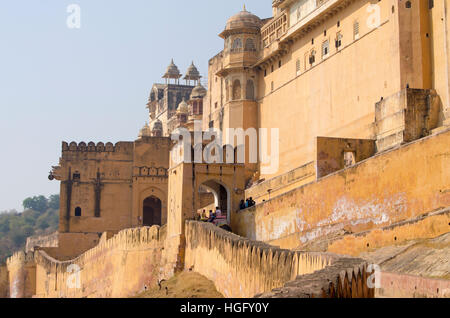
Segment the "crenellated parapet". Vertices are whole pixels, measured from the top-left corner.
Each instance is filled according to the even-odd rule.
[[[7,266],[9,285],[9,294],[11,298],[27,298],[31,297],[35,294],[36,290],[36,267],[34,261],[34,252],[25,253],[24,250],[16,253],[7,259]]]
[[[214,282],[218,290],[226,297],[236,298],[245,297],[252,297],[257,294],[270,291],[275,288],[280,287],[299,276],[319,271],[335,263],[340,257],[334,254],[326,253],[302,252],[283,249],[261,242],[248,239],[225,231],[209,223],[186,221],[186,238],[185,267],[201,274]]]
[[[20,251],[15,253],[10,257],[8,258],[6,263],[7,263],[8,268],[9,268],[16,265],[25,264],[29,262],[33,262],[34,258],[34,253],[27,253],[23,251]]]
[[[78,143],[74,142],[66,143],[68,142],[62,142],[62,153],[69,152],[107,152],[120,153],[120,152],[124,153],[128,152],[133,149],[133,142],[118,142],[115,144],[108,142],[107,143],[99,142],[96,145],[93,141],[88,143],[82,142]]]
[[[111,252],[115,250],[128,250],[137,249],[150,244],[157,243],[160,239],[160,226],[154,226],[152,227],[143,227],[123,230],[108,240],[102,239],[98,245],[82,254],[78,257],[72,260],[64,261],[57,260],[49,255],[43,249],[36,248],[35,259],[36,263],[50,270],[56,266],[58,266],[62,269],[66,269],[73,264],[83,267],[85,266],[94,260],[106,254],[108,251]]]
[[[368,282],[371,281],[371,274],[368,270],[369,266],[365,260],[356,258],[341,258],[325,268],[316,272],[305,275],[299,276],[294,280],[286,283],[284,287],[274,289],[270,292],[256,295],[255,298],[374,298],[375,294],[375,289],[368,286]]]
[[[43,275],[38,275],[39,283],[36,290],[36,297],[67,298],[93,297],[98,298],[120,298],[133,296],[140,292],[157,285],[159,277],[159,272],[162,249],[162,242],[165,238],[164,232],[161,231],[159,226],[155,226],[123,230],[108,240],[108,232],[103,235],[98,245],[73,259],[65,261],[58,260],[51,256],[51,251],[45,248],[36,250],[34,260],[40,273],[47,273]]]

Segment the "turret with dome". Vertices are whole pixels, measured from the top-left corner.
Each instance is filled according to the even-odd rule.
[[[224,41],[224,49],[220,56],[216,59],[214,66],[210,66],[210,69],[215,69],[214,75],[221,78],[220,82],[223,87],[223,100],[218,100],[214,109],[209,104],[209,111],[214,113],[208,113],[208,108],[206,111],[209,118],[208,127],[218,128],[224,131],[228,128],[235,128],[238,121],[244,131],[248,129],[254,129],[258,130],[259,126],[258,120],[259,116],[257,97],[258,80],[261,74],[259,69],[253,66],[259,61],[261,46],[261,28],[264,23],[260,18],[250,12],[245,8],[228,19],[224,29],[219,35]],[[257,164],[250,163],[246,165],[246,177],[250,179],[258,170]],[[246,152],[251,151],[246,144]],[[223,105],[221,108],[216,107],[218,104]],[[224,141],[228,136],[224,136]]]
[[[257,16],[246,10],[246,7],[244,6],[243,10],[229,18],[226,24],[225,30],[219,35],[223,38],[225,38],[229,35],[246,29],[252,30],[259,31],[263,23],[261,19]]]
[[[193,60],[187,68],[184,78],[178,67],[172,59],[163,76],[165,80],[165,84],[154,84],[152,88],[147,106],[149,110],[150,123],[150,127],[157,126],[159,130],[151,132],[152,136],[159,135],[168,136],[175,129],[181,125],[185,124],[190,117],[195,114],[195,120],[202,120],[203,99],[207,96],[207,89],[201,85],[201,79],[202,77]],[[184,85],[179,83],[180,77],[185,80]]]

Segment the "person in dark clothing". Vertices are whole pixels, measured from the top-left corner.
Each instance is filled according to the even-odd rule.
[[[241,200],[240,203],[240,210],[242,210],[246,209],[246,205],[244,200]]]
[[[212,223],[215,219],[216,217],[215,212],[214,214],[212,210],[210,210],[209,213],[209,218],[207,222],[211,222]]]

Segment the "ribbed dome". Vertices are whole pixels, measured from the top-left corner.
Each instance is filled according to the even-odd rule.
[[[192,63],[189,67],[184,78],[184,79],[189,80],[197,80],[201,78],[200,74],[198,70],[194,64],[193,61]]]
[[[226,27],[225,29],[226,31],[231,30],[245,28],[251,28],[258,29],[262,26],[262,22],[260,18],[245,10],[245,7],[244,10],[233,16],[227,21]]]
[[[192,99],[197,98],[202,98],[206,95],[207,91],[201,84],[200,82],[192,91],[190,98]]]
[[[174,63],[173,59],[172,58],[171,63],[167,68],[166,72],[163,77],[164,78],[178,79],[182,76],[178,68]]]
[[[189,106],[183,98],[183,101],[179,104],[177,109],[177,113],[181,113],[185,114],[189,112]]]

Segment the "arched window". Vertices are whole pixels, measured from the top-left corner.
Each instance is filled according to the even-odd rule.
[[[248,80],[247,82],[246,89],[246,99],[251,100],[252,100],[256,97],[255,96],[254,84],[252,80]]]
[[[256,48],[254,40],[252,38],[248,38],[246,41],[245,46],[245,51],[249,51],[251,52],[256,51]]]
[[[232,51],[241,51],[242,49],[242,40],[240,38],[236,38],[233,42],[232,47]]]
[[[78,208],[75,208],[75,216],[77,217],[81,217],[82,213],[82,211],[80,207],[76,207]]]
[[[233,84],[232,95],[233,93],[233,100],[240,100],[241,98],[241,84],[239,80],[235,80]]]

